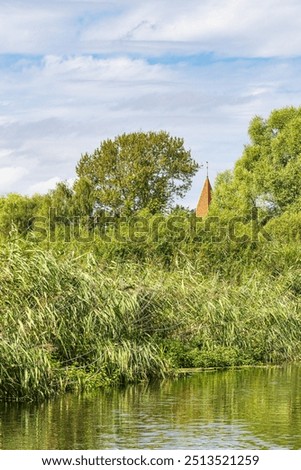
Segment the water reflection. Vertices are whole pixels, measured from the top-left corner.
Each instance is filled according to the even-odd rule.
[[[280,448],[293,449],[301,449],[301,393],[300,366],[290,366],[281,368],[262,368],[198,373],[191,376],[158,384],[132,386],[122,390],[101,391],[90,395],[70,395],[38,405],[6,404],[0,405],[0,449],[7,449],[140,449],[219,449],[223,448],[272,449]]]

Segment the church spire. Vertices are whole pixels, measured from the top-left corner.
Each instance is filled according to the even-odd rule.
[[[209,207],[211,200],[211,190],[212,190],[208,174],[208,162],[206,162],[206,168],[207,174],[201,194],[196,208],[196,216],[199,217],[205,217],[208,213]]]

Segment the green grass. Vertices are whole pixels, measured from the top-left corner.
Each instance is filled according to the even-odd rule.
[[[181,367],[224,367],[248,364],[277,364],[301,359],[301,314],[300,310],[301,272],[296,266],[272,273],[265,266],[261,269],[240,269],[239,276],[229,277],[220,274],[218,268],[208,274],[200,271],[198,263],[181,262],[181,267],[166,270],[161,265],[114,262],[103,263],[90,254],[78,256],[68,252],[58,255],[33,243],[21,241],[2,245],[0,253],[0,338],[0,399],[5,400],[41,399],[70,390],[77,390],[163,378]]]
[[[156,345],[148,332],[150,325],[144,330],[142,321],[149,316],[146,312],[147,304],[143,300],[148,294],[147,289],[127,287],[123,278],[110,271],[104,273],[93,259],[87,259],[85,269],[81,268],[77,260],[57,261],[51,253],[37,250],[22,249],[20,245],[14,245],[2,250],[0,262],[0,277],[1,293],[0,304],[1,314],[0,329],[1,333],[0,354],[0,391],[2,398],[12,398],[44,397],[57,392],[89,385],[90,383],[103,385],[165,376],[168,367],[162,356],[161,348]],[[87,376],[89,380],[83,380]]]

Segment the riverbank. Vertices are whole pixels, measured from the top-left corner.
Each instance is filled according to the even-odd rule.
[[[40,400],[59,393],[163,378],[173,374],[179,368],[225,367],[262,364],[279,364],[301,359],[301,329],[300,294],[298,288],[299,271],[288,268],[276,276],[262,269],[242,271],[235,277],[221,275],[216,268],[206,274],[189,262],[183,262],[181,267],[165,268],[157,264],[140,264],[128,261],[124,263],[111,261],[104,263],[91,254],[79,256],[69,251],[63,254],[40,248],[36,244],[20,241],[1,246],[0,269],[1,289],[0,306],[1,310],[0,377],[0,400]]]

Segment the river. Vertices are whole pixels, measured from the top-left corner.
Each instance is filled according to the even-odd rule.
[[[261,368],[248,368],[236,370],[214,371],[205,371],[158,383],[144,384],[77,395],[71,394],[39,404],[32,403],[28,404],[4,403],[0,404],[0,449],[257,449],[301,449],[301,365],[290,365],[283,367]]]

